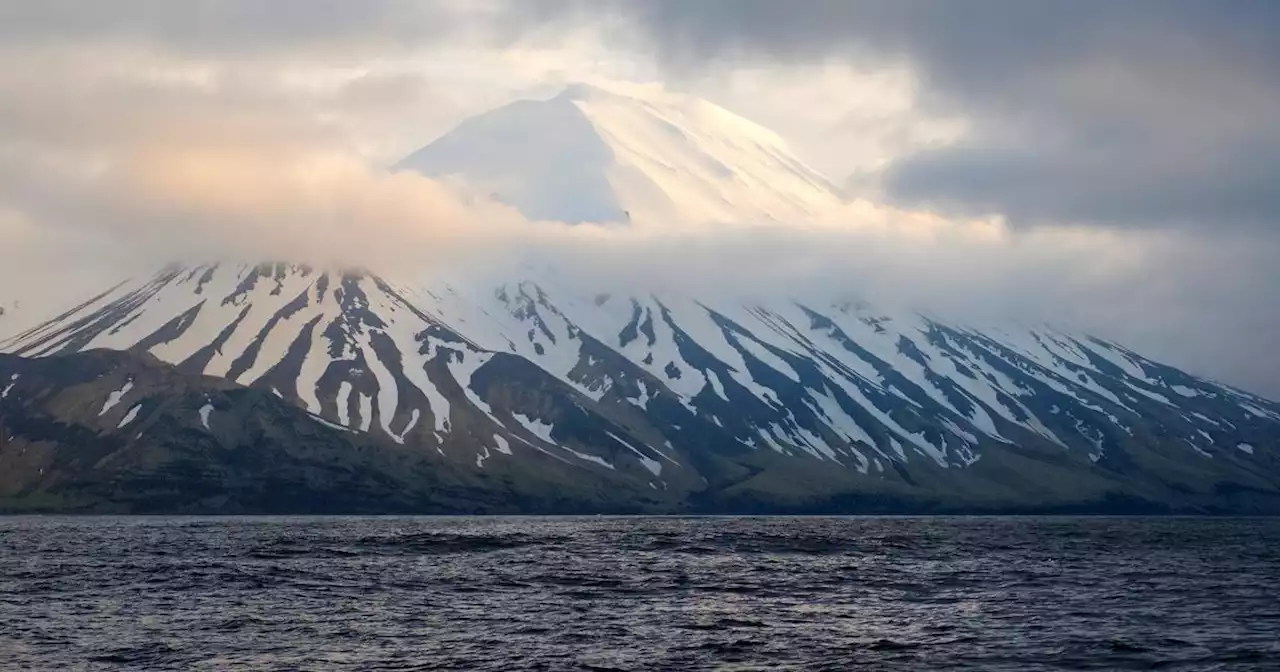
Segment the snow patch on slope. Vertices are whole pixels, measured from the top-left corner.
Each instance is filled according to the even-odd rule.
[[[121,429],[128,425],[135,420],[141,408],[140,404],[133,406],[126,414],[118,424],[116,429]]]
[[[119,404],[123,398],[133,387],[133,380],[128,380],[121,388],[110,393],[106,401],[98,414],[99,418],[104,415],[114,407]]]
[[[20,374],[14,373],[10,378],[10,382],[0,393],[0,399],[4,399],[7,398],[12,390],[16,385],[16,381],[20,378]]]

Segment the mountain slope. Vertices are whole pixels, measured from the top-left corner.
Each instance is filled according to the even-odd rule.
[[[115,510],[119,511],[366,510],[402,508],[424,494],[387,479],[392,470],[378,464],[382,459],[347,432],[318,421],[274,397],[217,379],[184,375],[149,357],[103,351],[33,360],[0,355],[0,374],[7,381],[0,409],[0,506],[22,509]]]
[[[604,485],[575,478],[566,465],[527,463],[518,472],[462,470],[432,451],[410,450],[383,437],[351,431],[308,413],[264,390],[249,389],[221,379],[185,373],[150,356],[127,352],[99,350],[35,360],[0,354],[0,456],[0,511],[80,511],[150,513],[513,513],[527,510],[567,514],[601,510],[620,512],[659,509],[661,503],[636,490],[643,485],[616,479]]]
[[[438,140],[409,156],[396,167],[436,178],[456,177],[535,220],[619,222],[637,218],[691,222],[731,222],[796,221],[839,204],[838,190],[793,155],[775,134],[708,102],[638,85],[603,88],[579,84],[546,101],[519,101],[468,120]]]
[[[427,454],[461,472],[511,475],[552,470],[577,483],[651,492],[652,506],[709,510],[869,505],[861,497],[913,506],[973,508],[1080,506],[1121,497],[1174,508],[1264,508],[1277,502],[1280,407],[1261,398],[1187,375],[1104,341],[1045,329],[976,331],[913,314],[885,315],[860,305],[791,302],[765,305],[711,304],[676,295],[590,296],[557,285],[551,277],[493,287],[439,279],[400,284],[374,275],[271,264],[172,268],[128,284],[1,345],[2,349],[33,358],[105,347],[153,355],[190,374],[206,374],[258,388],[364,437]]]

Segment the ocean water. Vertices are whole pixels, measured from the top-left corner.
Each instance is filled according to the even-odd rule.
[[[1280,519],[1070,518],[68,518],[0,517],[0,668],[7,670],[327,670],[1127,670],[1280,670]]]

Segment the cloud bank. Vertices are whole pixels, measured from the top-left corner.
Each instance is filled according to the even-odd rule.
[[[529,260],[558,266],[592,284],[647,285],[736,296],[837,294],[983,320],[1006,316],[1078,324],[1195,371],[1280,397],[1280,359],[1271,352],[1280,314],[1274,294],[1277,213],[1269,181],[1276,164],[1274,44],[1261,38],[1269,6],[1241,3],[1236,14],[1193,3],[1128,3],[1073,9],[1051,3],[978,2],[961,5],[815,1],[794,12],[771,2],[292,3],[206,2],[0,2],[0,94],[0,235],[6,243],[0,294],[29,294],[42,271],[70,291],[99,269],[120,272],[183,257],[294,258],[407,272],[448,267],[497,276]],[[859,199],[804,226],[705,229],[673,221],[625,227],[534,222],[452,185],[384,168],[465,117],[521,96],[544,95],[569,80],[613,76],[662,77],[672,86],[737,108],[794,138],[815,165],[859,174]]]

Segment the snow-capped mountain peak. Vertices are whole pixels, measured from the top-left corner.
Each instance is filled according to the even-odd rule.
[[[610,285],[563,277],[538,258],[517,267],[472,272],[420,267],[403,276],[284,263],[175,265],[122,282],[92,286],[62,312],[43,321],[30,314],[0,316],[0,352],[39,360],[104,348],[166,361],[177,374],[214,377],[280,398],[299,414],[303,441],[313,424],[411,455],[429,455],[436,465],[504,494],[508,477],[533,479],[555,492],[625,492],[628,500],[749,512],[760,500],[775,507],[835,510],[910,502],[929,511],[945,499],[982,511],[1012,505],[1048,510],[1139,501],[1171,506],[1280,511],[1275,454],[1280,448],[1280,404],[1178,371],[1112,343],[1064,329],[1002,325],[967,326],[935,317],[834,298],[859,288],[729,300],[695,286],[675,290],[622,279]],[[671,217],[680,222],[747,222],[808,217],[837,202],[828,182],[790,155],[778,136],[709,103],[654,88],[573,86],[547,101],[520,101],[474,118],[405,161],[400,167],[480,184],[533,219],[597,221]],[[109,417],[101,432],[133,429],[141,392],[124,379],[75,407]],[[0,386],[0,422],[11,409],[30,409],[50,388],[13,368]],[[182,409],[192,439],[209,431],[210,402],[201,396]],[[23,423],[32,441],[47,440],[48,421]]]
[[[796,158],[777,134],[707,101],[667,91],[654,85],[615,84],[605,85],[574,84],[547,100],[522,100],[469,119],[444,136],[405,159],[396,167],[433,177],[459,179],[481,193],[515,207],[532,220],[617,222],[635,220],[735,223],[808,219],[841,202],[831,182]]]

